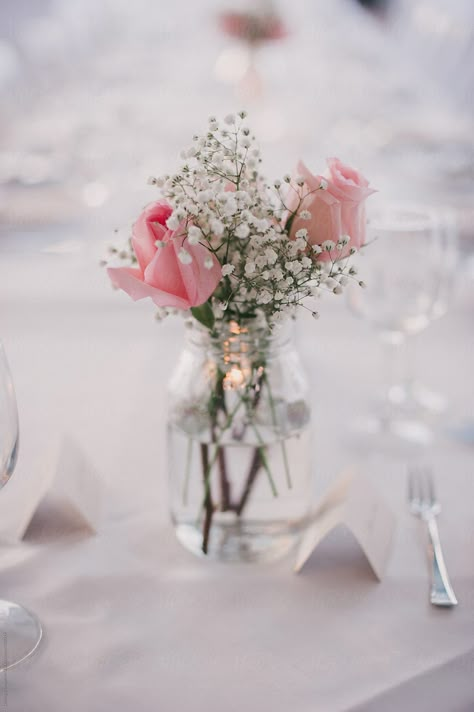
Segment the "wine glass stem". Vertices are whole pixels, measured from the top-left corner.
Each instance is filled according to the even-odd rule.
[[[384,349],[383,353],[385,377],[385,399],[389,411],[393,411],[398,406],[405,404],[409,399],[413,389],[414,379],[414,346],[413,339],[401,334],[400,338],[387,340],[383,340]]]

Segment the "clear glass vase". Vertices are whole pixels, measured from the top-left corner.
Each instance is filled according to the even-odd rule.
[[[305,525],[311,498],[310,436],[310,412],[307,383],[300,360],[291,337],[291,324],[275,327],[272,331],[256,324],[253,320],[243,325],[232,321],[215,334],[193,324],[188,330],[186,344],[170,382],[169,395],[168,442],[171,514],[178,540],[193,553],[224,561],[255,561],[275,559],[287,553]]]

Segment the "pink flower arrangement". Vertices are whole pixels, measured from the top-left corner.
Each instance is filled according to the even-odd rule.
[[[108,273],[114,286],[123,290],[135,301],[148,297],[166,314],[166,309],[191,310],[194,317],[211,328],[221,323],[263,316],[270,325],[324,290],[339,294],[357,272],[348,264],[350,258],[365,242],[365,201],[374,191],[362,174],[335,158],[328,159],[328,176],[313,175],[301,161],[297,166],[298,174],[292,179],[287,175],[271,189],[259,173],[260,153],[241,112],[238,117],[229,115],[221,126],[212,116],[205,137],[195,136],[193,145],[185,150],[182,169],[173,175],[151,180],[152,184],[161,188],[161,198],[147,206],[134,224],[128,250],[114,250],[127,263],[109,266]]]
[[[174,174],[150,179],[150,183],[160,190],[160,198],[146,207],[134,224],[127,247],[111,250],[120,262],[107,267],[113,285],[127,293],[134,301],[149,297],[158,308],[158,318],[180,310],[199,331],[206,359],[199,360],[198,389],[179,398],[170,424],[179,437],[177,448],[188,439],[186,477],[194,470],[191,453],[196,452],[199,481],[199,526],[202,530],[202,552],[207,555],[214,545],[210,527],[217,511],[240,522],[259,473],[266,473],[274,497],[279,493],[271,470],[278,457],[269,447],[279,443],[283,449],[279,472],[285,472],[288,489],[292,485],[284,441],[302,430],[289,415],[294,402],[282,400],[280,362],[275,366],[270,353],[272,331],[278,322],[292,317],[299,306],[310,310],[315,319],[319,314],[307,305],[325,291],[339,296],[351,279],[359,282],[350,258],[365,242],[365,200],[374,192],[362,174],[335,158],[328,159],[328,176],[313,175],[301,161],[293,178],[289,174],[270,185],[260,173],[261,154],[246,120],[246,113],[230,114],[221,122],[210,116],[206,131],[182,152],[183,163]],[[248,470],[239,470],[238,487],[231,486],[231,470],[225,459],[230,446],[252,447]]]
[[[271,41],[280,40],[286,37],[288,33],[284,24],[280,17],[274,13],[259,13],[230,11],[221,14],[219,17],[219,23],[222,30],[225,34],[250,44],[258,44],[267,41]]]

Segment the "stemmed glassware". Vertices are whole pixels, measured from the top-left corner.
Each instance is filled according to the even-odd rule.
[[[37,647],[42,637],[42,628],[36,617],[20,605],[4,600],[0,600],[0,671],[10,668],[31,655]],[[3,347],[0,342],[0,489],[7,484],[14,470],[17,458],[19,441],[19,427],[15,393],[8,365]]]
[[[425,445],[431,440],[432,432],[427,421],[427,414],[442,410],[443,398],[422,386],[413,376],[411,358],[416,335],[446,311],[454,283],[456,260],[456,238],[454,221],[450,212],[409,205],[392,205],[370,217],[367,226],[367,240],[371,248],[364,251],[360,263],[367,289],[349,289],[349,303],[353,311],[371,323],[385,348],[384,361],[387,377],[385,392],[376,411],[362,422],[365,432],[381,435],[387,435]]]

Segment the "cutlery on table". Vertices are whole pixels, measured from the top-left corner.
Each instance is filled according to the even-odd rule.
[[[458,602],[450,583],[442,551],[436,517],[441,511],[440,504],[436,497],[433,477],[429,468],[413,468],[408,474],[408,496],[411,513],[426,522],[430,541],[430,554],[432,561],[432,582],[430,596],[430,600],[433,605],[447,607],[454,607]]]

